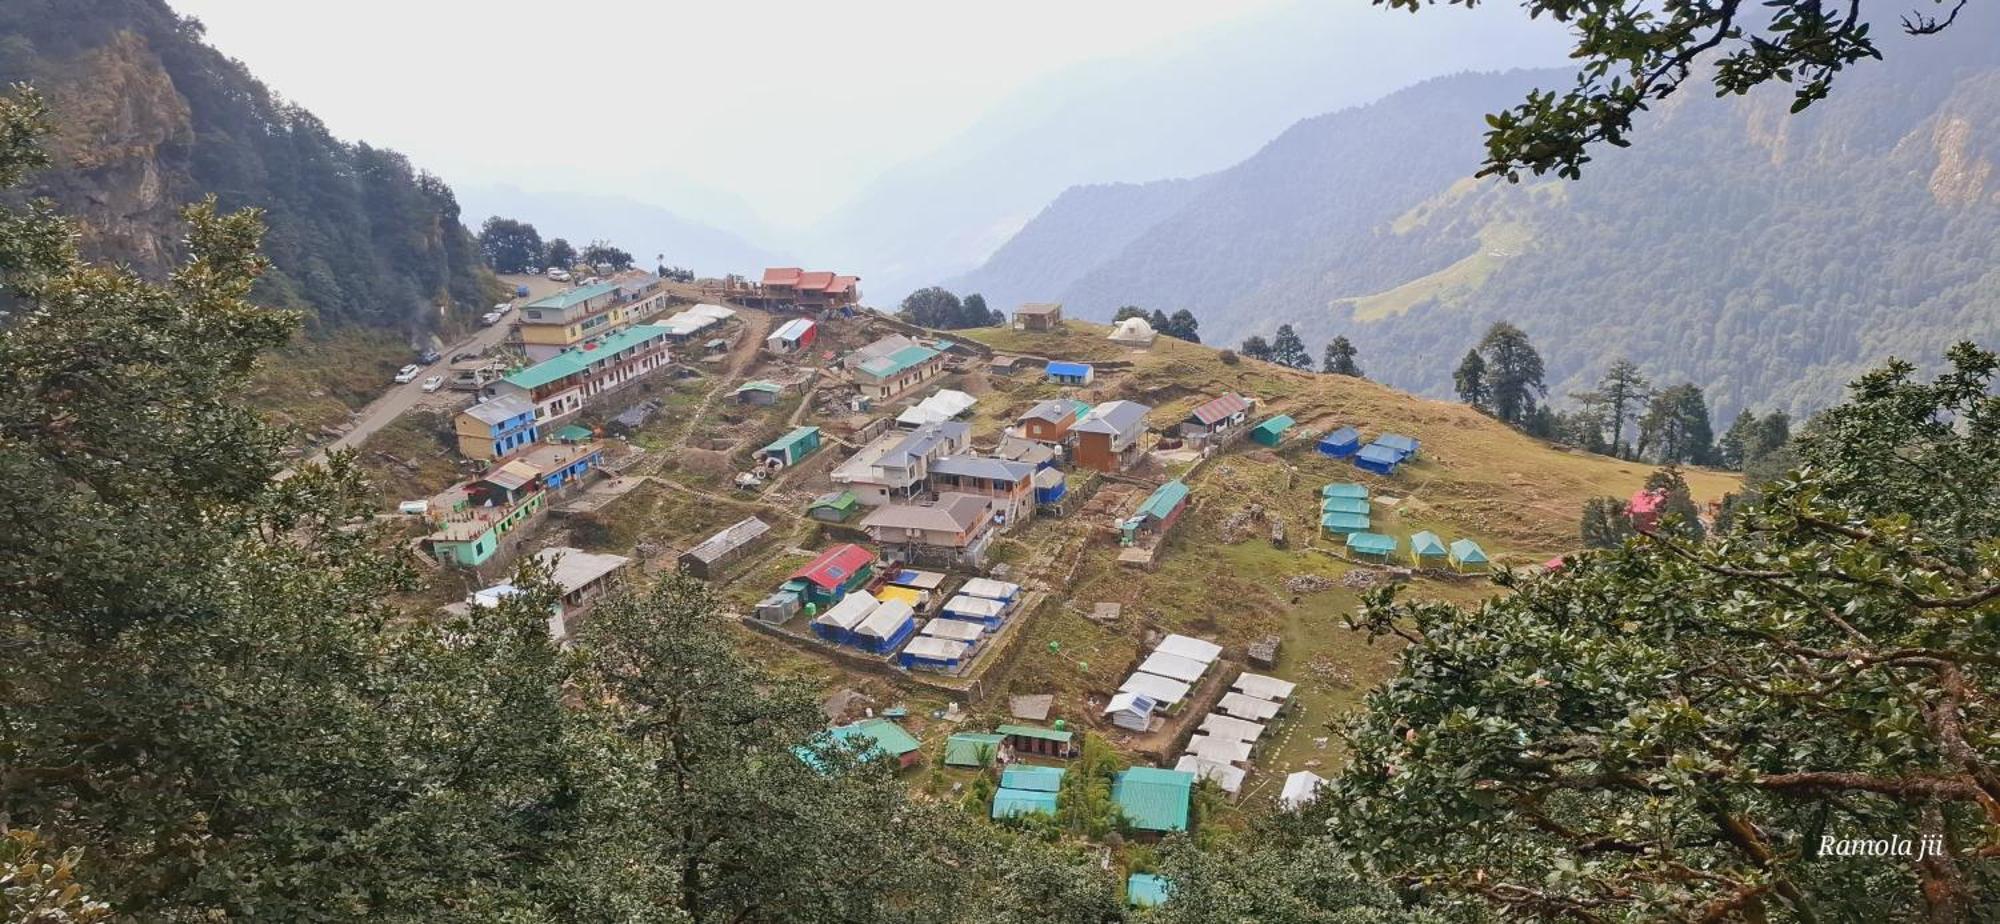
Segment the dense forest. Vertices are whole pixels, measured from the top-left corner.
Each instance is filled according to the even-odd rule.
[[[260,279],[255,297],[266,305],[307,310],[313,327],[357,323],[418,333],[450,315],[473,316],[489,305],[492,286],[450,188],[393,151],[343,142],[308,111],[279,98],[238,64],[204,43],[200,23],[174,14],[163,0],[12,0],[0,5],[0,83],[27,82],[42,91],[61,129],[49,144],[55,164],[31,178],[26,192],[49,196],[76,218],[86,254],[160,276],[180,259],[179,207],[212,192],[223,208],[262,208],[271,270]]]
[[[1469,345],[1469,333],[1506,317],[1541,343],[1554,396],[1588,387],[1616,357],[1628,356],[1654,381],[1691,381],[1705,389],[1719,417],[1753,404],[1803,414],[1838,399],[1843,385],[1883,356],[1937,357],[1952,339],[2000,328],[2000,200],[1991,175],[2000,133],[2000,55],[1993,25],[1970,23],[1917,45],[1890,39],[1885,63],[1854,72],[1832,99],[1792,118],[1783,87],[1717,100],[1705,87],[1690,87],[1641,119],[1641,130],[1673,141],[1598,152],[1600,168],[1571,183],[1474,181],[1483,113],[1505,109],[1530,85],[1558,87],[1570,81],[1567,71],[1461,76],[1422,84],[1371,105],[1301,122],[1240,166],[1192,181],[1124,188],[1117,195],[1068,193],[961,285],[979,288],[1003,306],[1018,300],[1061,300],[1083,316],[1105,318],[1125,302],[1193,311],[1216,336],[1231,342],[1289,321],[1311,343],[1344,334],[1371,357],[1371,375],[1393,385],[1441,395],[1450,391],[1452,358]],[[1092,254],[1092,265],[1051,275],[1045,254]]]

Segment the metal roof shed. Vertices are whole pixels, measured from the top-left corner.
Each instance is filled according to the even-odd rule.
[[[1221,697],[1215,708],[1228,715],[1255,722],[1265,722],[1275,717],[1281,708],[1279,703],[1255,697],[1239,692],[1232,691]]]
[[[1207,663],[1164,652],[1156,651],[1145,659],[1137,669],[1141,672],[1162,676],[1192,684],[1200,679],[1209,667]]]
[[[1191,690],[1190,684],[1160,676],[1136,671],[1119,687],[1119,692],[1137,693],[1152,699],[1164,707],[1170,707],[1185,699]]]
[[[988,765],[998,753],[1004,739],[1003,735],[983,733],[958,733],[947,738],[944,761],[948,766],[978,767]]]
[[[1267,419],[1252,429],[1250,437],[1253,441],[1263,445],[1275,447],[1282,441],[1284,434],[1296,424],[1295,420],[1287,415],[1280,414]]]
[[[1213,643],[1178,634],[1169,634],[1155,647],[1155,651],[1171,654],[1205,663],[1211,663],[1219,658],[1222,652],[1222,647]]]
[[[1114,780],[1111,796],[1129,825],[1137,829],[1151,831],[1184,831],[1187,827],[1190,797],[1195,778],[1193,774],[1179,771],[1145,767],[1134,767],[1120,773]]]
[[[1253,744],[1260,739],[1265,729],[1262,724],[1217,713],[1209,713],[1202,721],[1199,727],[1200,731],[1216,737],[1239,740]]]
[[[966,581],[959,589],[958,594],[1008,602],[1012,602],[1022,589],[1018,584],[980,577],[976,577]]]
[[[1022,764],[1010,764],[1003,772],[999,785],[1004,788],[1043,792],[1058,792],[1066,772],[1065,768]]]
[[[821,432],[817,426],[802,426],[793,429],[758,451],[757,457],[767,459],[773,459],[787,466],[795,464],[820,448]]]
[[[997,819],[1029,814],[1055,815],[1057,807],[1057,793],[1001,788],[995,791],[991,814],[992,818]]]

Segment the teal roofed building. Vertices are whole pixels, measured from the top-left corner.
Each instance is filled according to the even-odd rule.
[[[670,365],[671,359],[667,329],[658,325],[643,323],[581,343],[543,361],[511,373],[488,385],[484,391],[489,398],[519,397],[533,403],[536,420],[545,427],[567,418],[604,396]]]
[[[1323,486],[1321,492],[1322,498],[1340,497],[1366,499],[1370,496],[1369,490],[1366,486],[1356,483],[1333,483]]]
[[[1321,507],[1322,513],[1343,513],[1368,515],[1373,511],[1370,503],[1366,498],[1343,497],[1327,497],[1323,499]]]
[[[1412,560],[1417,566],[1421,567],[1441,561],[1447,557],[1447,549],[1440,537],[1429,531],[1421,531],[1410,536],[1410,548]]]
[[[864,396],[879,400],[887,400],[903,393],[942,373],[945,363],[943,352],[901,335],[890,335],[851,353],[843,362],[851,378]]]
[[[995,791],[991,811],[991,818],[998,819],[1030,814],[1055,815],[1058,807],[1058,793],[1011,789],[1003,787]]]
[[[1139,531],[1162,532],[1171,527],[1185,509],[1190,493],[1189,486],[1177,479],[1158,487],[1139,507],[1132,516],[1121,522],[1122,541],[1128,545],[1135,541]]]
[[[961,767],[982,767],[990,764],[999,752],[1005,736],[995,733],[958,733],[947,738],[944,761],[947,765]]]
[[[826,740],[855,748],[864,758],[884,757],[894,761],[901,767],[908,767],[914,764],[920,755],[920,742],[901,726],[887,719],[873,718],[834,728],[826,733]],[[805,762],[817,770],[825,771],[824,763],[815,748],[801,747],[794,752]]]
[[[1143,832],[1187,831],[1192,790],[1196,778],[1193,773],[1146,767],[1134,767],[1120,773],[1114,780],[1112,798],[1128,826]]]
[[[1287,431],[1296,425],[1295,419],[1287,415],[1280,414],[1261,422],[1252,429],[1250,437],[1253,441],[1266,446],[1275,447],[1279,445]]]
[[[1002,775],[1000,785],[1005,788],[1054,793],[1059,790],[1066,772],[1066,768],[1019,764],[1014,764],[1007,767]]]
[[[821,430],[816,426],[801,426],[793,429],[758,451],[755,456],[758,460],[784,467],[796,464],[817,450],[821,444]]]
[[[1322,513],[1320,524],[1323,533],[1329,535],[1345,535],[1371,530],[1372,524],[1369,515],[1335,512]]]

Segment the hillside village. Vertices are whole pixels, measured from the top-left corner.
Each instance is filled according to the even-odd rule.
[[[1339,758],[1331,724],[1387,673],[1394,653],[1342,625],[1367,589],[1395,582],[1417,595],[1468,602],[1492,592],[1491,567],[1559,567],[1586,497],[1630,494],[1650,474],[1644,466],[1544,445],[1462,406],[1413,398],[1360,379],[1298,372],[1157,335],[1141,320],[1108,327],[1067,319],[1056,304],[1020,305],[1006,326],[944,332],[922,329],[863,307],[856,276],[778,267],[754,281],[734,277],[682,285],[636,270],[521,302],[507,313],[507,337],[486,355],[454,358],[449,430],[435,441],[451,464],[421,464],[363,442],[363,464],[400,470],[403,484],[442,471],[461,475],[402,502],[412,555],[433,571],[431,605],[490,607],[513,592],[514,569],[525,559],[548,566],[565,596],[549,627],[558,640],[573,632],[606,589],[676,569],[710,582],[759,658],[823,686],[829,734],[891,755],[926,793],[975,800],[993,817],[1053,813],[1094,773],[1104,776],[1124,832],[1138,838],[1227,820],[1240,808],[1300,805]],[[1734,484],[1727,475],[1689,472],[1695,496],[1712,501]]]

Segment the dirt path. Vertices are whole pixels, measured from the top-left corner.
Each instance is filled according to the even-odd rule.
[[[686,426],[673,444],[675,449],[685,449],[718,398],[733,385],[742,372],[755,358],[771,328],[772,318],[770,314],[734,305],[726,305],[739,313],[744,322],[744,330],[738,341],[732,348],[723,369],[716,374],[717,383],[704,397],[701,403],[687,418]]]

